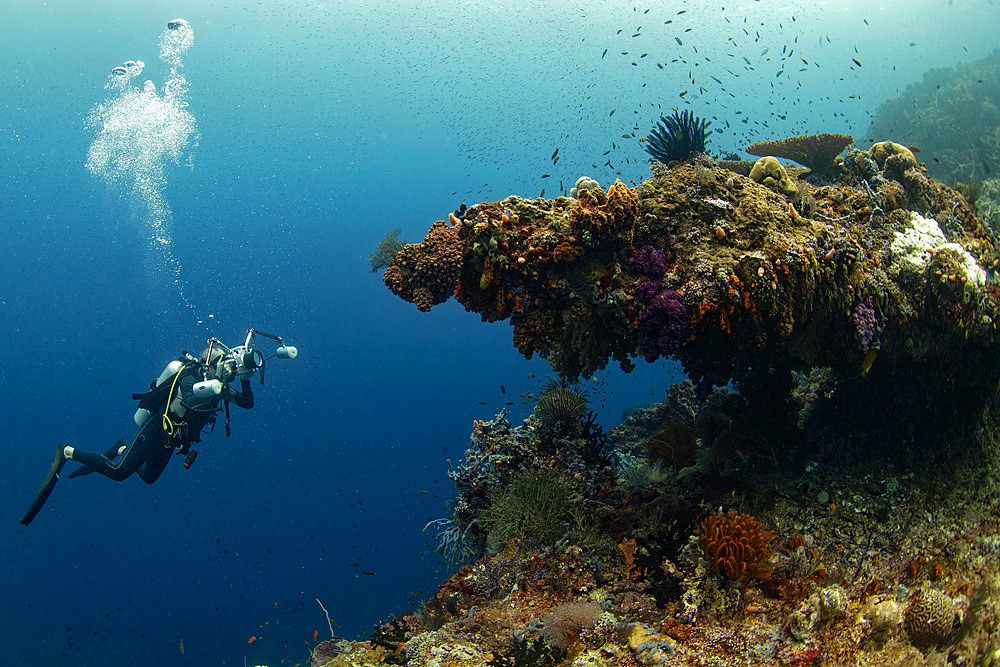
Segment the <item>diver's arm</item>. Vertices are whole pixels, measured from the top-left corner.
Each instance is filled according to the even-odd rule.
[[[239,391],[227,386],[223,389],[228,395],[228,401],[240,407],[246,409],[252,408],[254,404],[254,399],[250,379],[248,378],[241,378],[240,387]]]

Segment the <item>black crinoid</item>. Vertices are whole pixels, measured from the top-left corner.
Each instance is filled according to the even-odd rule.
[[[675,108],[670,117],[662,116],[647,138],[646,151],[656,160],[666,165],[673,161],[682,161],[694,153],[704,153],[706,146],[706,131],[711,122],[697,117],[688,110],[678,113]]]
[[[579,434],[582,422],[588,411],[589,399],[586,392],[579,388],[561,381],[548,381],[538,396],[534,410],[534,416],[541,425],[548,428],[557,436],[574,436]]]

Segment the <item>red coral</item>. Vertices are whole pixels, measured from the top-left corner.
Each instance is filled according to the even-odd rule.
[[[699,543],[707,560],[715,570],[721,571],[726,577],[738,581],[743,581],[749,578],[758,579],[768,579],[771,575],[772,567],[769,561],[773,551],[769,543],[777,536],[771,531],[762,529],[756,519],[747,514],[731,511],[725,515],[712,515],[703,520],[699,531],[694,532],[699,536]]]
[[[446,301],[454,292],[460,276],[462,255],[462,248],[456,227],[452,227],[443,221],[436,221],[420,244],[409,244],[394,257],[392,265],[384,273],[383,282],[397,296],[416,305],[419,310],[426,312],[433,306]]]

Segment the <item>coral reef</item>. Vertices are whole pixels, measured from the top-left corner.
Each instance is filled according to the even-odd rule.
[[[704,153],[706,146],[706,130],[711,123],[697,117],[687,109],[679,114],[675,108],[671,116],[661,116],[657,124],[646,139],[646,151],[656,160],[664,164],[668,164],[673,161],[681,161],[696,153]]]
[[[523,508],[510,530],[475,561],[461,567],[433,593],[422,610],[378,624],[368,641],[331,640],[313,648],[312,667],[384,664],[490,666],[755,664],[772,666],[825,664],[866,666],[990,664],[1000,646],[1000,483],[994,473],[984,473],[984,459],[952,458],[948,476],[905,473],[860,458],[834,455],[797,466],[791,450],[753,455],[749,465],[733,466],[763,433],[748,404],[723,389],[701,399],[690,382],[670,388],[665,401],[636,412],[608,435],[612,464],[586,464],[577,449],[583,441],[566,441],[554,450],[533,416],[513,427],[502,411],[491,421],[475,421],[464,464],[449,472],[456,485],[453,521],[468,537],[496,528],[484,517],[517,497]],[[692,416],[685,424],[718,456],[700,456],[694,474],[670,473],[629,485],[620,472],[641,454],[643,441],[682,411]],[[986,415],[969,437],[997,443],[1000,433],[992,417]],[[734,508],[722,514],[706,509],[720,505],[753,508],[753,517]],[[558,498],[557,506],[524,501],[527,496]],[[524,494],[534,478],[547,492]],[[848,441],[835,437],[831,448],[844,451]],[[988,410],[995,415],[1000,403],[993,398]],[[997,470],[995,450],[986,467]]]
[[[865,137],[894,137],[904,145],[916,145],[927,157],[927,166],[933,178],[950,183],[991,177],[991,169],[1000,164],[1000,48],[983,58],[953,67],[929,69],[920,81],[909,86],[896,97],[880,104]]]
[[[456,493],[436,526],[439,548],[458,567],[418,611],[381,625],[368,641],[341,643],[311,664],[506,665],[887,665],[993,664],[1000,655],[1000,360],[995,322],[1000,314],[1000,261],[996,239],[963,195],[933,180],[906,146],[882,141],[866,151],[849,149],[829,182],[819,185],[785,170],[792,187],[779,192],[700,156],[668,166],[653,163],[653,176],[632,189],[618,181],[606,190],[584,182],[574,198],[504,200],[477,204],[434,224],[423,244],[405,246],[386,273],[386,285],[418,307],[453,296],[485,321],[511,321],[515,346],[527,357],[541,353],[562,377],[543,390],[531,415],[517,424],[502,410],[491,421],[475,420],[463,460],[448,469]],[[691,379],[668,388],[660,403],[641,409],[605,433],[571,381],[617,361],[628,370],[636,357],[678,359]],[[439,264],[446,279],[434,281],[431,268]]]
[[[565,378],[588,377],[614,360],[629,371],[637,358],[676,357],[699,387],[734,383],[748,401],[784,400],[791,388],[791,372],[809,374],[812,368],[827,367],[826,409],[841,415],[830,427],[845,432],[901,428],[888,442],[925,441],[974,417],[1000,378],[1000,352],[996,328],[1000,305],[997,240],[961,194],[931,179],[905,146],[879,141],[868,151],[848,150],[836,183],[819,185],[778,174],[778,191],[717,166],[707,155],[654,170],[655,175],[631,189],[618,181],[606,191],[590,185],[575,198],[525,199],[514,196],[469,207],[461,218],[435,223],[424,242],[400,251],[384,278],[394,292],[425,309],[451,295],[485,321],[510,320],[515,347],[527,358],[539,353]],[[791,414],[772,414],[775,426],[795,428]],[[889,425],[878,415],[888,408],[900,421]]]

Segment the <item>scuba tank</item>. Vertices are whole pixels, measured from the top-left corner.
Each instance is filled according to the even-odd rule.
[[[180,359],[169,362],[156,381],[154,386],[159,386],[178,373],[185,364]],[[136,411],[134,415],[134,420],[137,426],[141,428],[153,414],[149,410],[140,407]]]

